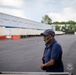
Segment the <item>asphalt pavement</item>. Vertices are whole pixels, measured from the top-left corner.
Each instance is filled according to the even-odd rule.
[[[41,36],[37,37],[31,37],[18,40],[0,40],[0,71],[6,71],[10,72],[8,71],[17,72],[43,72],[40,68],[40,64],[42,63],[41,58],[44,50],[45,44],[43,40],[43,37],[39,37]],[[56,37],[55,35],[55,39],[61,44],[63,51],[63,61],[65,69],[65,72],[72,72],[76,75],[76,35],[57,35]]]

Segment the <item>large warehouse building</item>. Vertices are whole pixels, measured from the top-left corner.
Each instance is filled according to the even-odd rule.
[[[0,39],[10,39],[8,38],[16,39],[20,39],[21,36],[36,35],[40,35],[40,33],[47,29],[50,29],[55,30],[55,26],[53,25],[49,25],[37,22],[25,19],[18,17],[13,16],[2,13],[0,13]]]

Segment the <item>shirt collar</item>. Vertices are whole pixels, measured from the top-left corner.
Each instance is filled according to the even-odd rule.
[[[46,45],[46,49],[47,48],[51,47],[55,42],[58,42],[54,39],[51,43],[49,47],[48,46],[48,44],[44,44]]]

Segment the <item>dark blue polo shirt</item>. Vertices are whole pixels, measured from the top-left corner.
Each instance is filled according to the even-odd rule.
[[[46,67],[46,72],[63,72],[64,70],[62,59],[62,49],[59,43],[56,43],[58,42],[54,39],[49,47],[48,48],[46,43],[46,49],[45,47],[44,53],[45,59],[44,57],[45,63],[46,63],[52,59],[56,60],[55,61],[55,64],[47,68]]]

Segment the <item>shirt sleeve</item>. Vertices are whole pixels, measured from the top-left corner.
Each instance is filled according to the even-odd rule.
[[[60,45],[57,43],[53,45],[51,55],[51,59],[58,60],[60,59],[58,58],[61,58],[62,53],[62,49]]]

